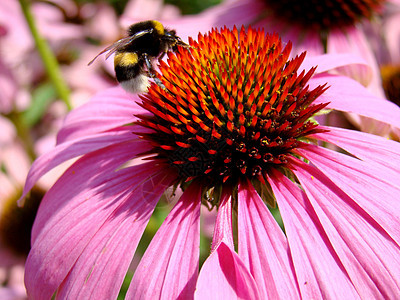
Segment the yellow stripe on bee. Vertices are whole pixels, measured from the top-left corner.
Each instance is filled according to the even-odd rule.
[[[114,59],[114,64],[115,66],[128,67],[134,65],[138,62],[138,56],[136,53],[130,52],[122,52],[120,53],[116,53]]]
[[[154,28],[157,32],[158,34],[163,35],[164,35],[164,27],[159,21],[153,20],[152,19],[152,23],[154,27]]]

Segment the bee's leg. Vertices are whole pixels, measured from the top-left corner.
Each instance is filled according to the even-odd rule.
[[[156,77],[156,74],[152,64],[147,54],[145,53],[143,53],[143,57],[146,64],[146,65],[148,72],[149,77],[151,77],[157,85],[163,89],[166,89],[164,85],[159,78]]]
[[[167,52],[168,51],[163,51],[161,55],[159,56],[158,60],[162,60],[165,55]]]

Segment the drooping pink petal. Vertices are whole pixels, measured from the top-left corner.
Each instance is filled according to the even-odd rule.
[[[125,145],[120,149],[128,155],[127,160],[139,153],[147,150],[149,146],[146,142],[140,140],[136,135],[132,134],[132,127],[126,127],[117,131],[97,134],[90,137],[61,144],[57,146],[51,151],[39,157],[33,164],[28,174],[27,178],[21,199],[23,199],[36,182],[45,174],[49,171],[63,162],[75,157],[103,148],[116,144]]]
[[[103,224],[96,233],[85,248],[59,289],[57,296],[61,299],[116,299],[133,256],[140,239],[155,206],[162,194],[171,183],[171,179],[163,172],[158,174],[154,174],[149,177],[141,177],[149,174],[136,174],[141,178],[141,183],[135,186],[133,180],[128,184],[129,189],[125,187],[126,193],[119,200],[120,204],[115,208],[112,214],[102,220]],[[129,168],[121,172],[132,174],[138,172],[137,168]]]
[[[328,132],[312,135],[316,138],[333,144],[351,153],[357,157],[370,163],[381,165],[393,170],[398,174],[398,171],[400,167],[400,143],[378,136],[357,131],[350,130],[334,127],[327,127],[321,126],[322,129],[326,129]]]
[[[66,118],[65,122],[57,137],[57,144],[63,143],[67,141],[110,130],[117,127],[132,123],[135,119],[134,114],[138,113],[143,111],[137,103],[139,100],[138,96],[133,94],[128,93],[120,87],[114,87],[101,92],[94,96],[90,101],[70,112]]]
[[[141,260],[132,280],[126,296],[129,299],[189,299],[193,298],[198,273],[199,263],[200,227],[201,186],[194,183],[187,188],[175,206],[169,214],[152,240],[149,246]]]
[[[324,230],[315,214],[305,193],[286,177],[278,171],[274,171],[269,180],[280,210],[286,233],[302,299],[357,299],[358,295],[351,282],[327,237]]]
[[[292,54],[296,53],[297,54],[301,53],[305,51],[307,52],[308,56],[320,55],[325,53],[323,45],[321,42],[320,32],[310,31],[305,32],[301,27],[288,25],[286,21],[281,23],[285,23],[281,26],[283,27],[288,31],[281,35],[283,41],[293,41],[293,50]],[[273,29],[270,31],[275,32],[275,30]]]
[[[161,171],[160,177],[153,178],[162,167],[152,167],[148,164],[140,165],[115,172],[115,162],[109,160],[110,152],[105,152],[87,154],[70,167],[44,197],[38,212],[32,233],[32,248],[26,264],[26,276],[25,281],[28,292],[33,299],[49,299],[76,264],[80,271],[80,259],[87,255],[90,243],[99,243],[103,235],[118,229],[117,219],[125,216],[116,214],[123,213],[131,215],[131,221],[143,215],[143,220],[138,224],[146,223],[162,191],[170,184],[172,179],[165,175],[166,171]],[[133,237],[139,239],[142,229],[140,224],[137,231],[131,226]],[[94,278],[101,272],[103,262],[99,262],[99,269],[92,269]],[[112,253],[106,251],[100,255],[106,257]],[[88,276],[92,271],[77,273]],[[132,205],[131,210],[124,211],[127,205]],[[134,200],[139,203],[144,201],[145,205],[136,205]],[[90,280],[90,284],[96,284],[96,280]],[[97,166],[97,173],[92,170]],[[100,165],[103,172],[98,172]],[[105,250],[101,246],[98,251]],[[118,285],[123,281],[113,283]],[[104,278],[104,281],[113,280]],[[164,183],[161,179],[169,181]],[[75,281],[73,276],[70,280]]]
[[[317,66],[315,73],[316,74],[322,73],[328,71],[341,67],[349,65],[357,65],[364,66],[364,68],[368,69],[367,62],[359,56],[354,54],[348,53],[338,54],[340,53],[335,53],[331,54],[326,54],[313,56],[307,54],[300,68],[306,71],[310,70],[312,68]]]
[[[229,196],[226,194],[222,200],[218,212],[213,240],[213,244],[211,254],[204,263],[200,271],[195,293],[195,299],[261,299],[255,280],[243,262],[234,250],[232,231],[232,220],[231,201]]]
[[[263,299],[299,299],[299,292],[297,284],[286,238],[283,232],[260,197],[254,189],[249,183],[239,185],[238,200],[238,232],[239,246],[238,253],[253,276],[257,284]]]
[[[311,90],[315,88],[319,85],[323,85],[329,82],[329,88],[313,102],[316,104],[323,103],[329,103],[326,108],[333,109],[345,112],[354,113],[367,117],[375,119],[382,122],[390,124],[397,127],[400,127],[400,108],[393,103],[385,99],[375,96],[369,92],[359,83],[347,77],[327,74],[313,76],[309,82]]]
[[[323,172],[342,190],[353,199],[355,203],[366,212],[400,245],[400,229],[397,225],[400,221],[400,202],[395,200],[399,199],[400,191],[400,175],[397,173],[390,172],[379,165],[372,165],[361,160],[327,149],[311,145],[303,149],[299,149],[299,153],[308,159]],[[356,180],[349,185],[349,180],[354,178]]]
[[[361,299],[395,299],[400,293],[400,266],[399,246],[376,221],[342,190],[338,187],[323,173],[311,165],[298,161],[294,171],[304,190],[335,252]],[[362,189],[364,184],[358,185],[358,179],[353,177],[347,177],[347,185],[353,185],[354,189]],[[374,196],[378,195],[379,190],[375,190]],[[379,201],[379,196],[372,201]]]
[[[380,73],[376,58],[372,50],[371,45],[363,31],[360,28],[352,26],[348,26],[345,33],[344,31],[339,29],[334,29],[330,31],[327,40],[327,53],[354,53],[363,58],[366,63],[365,65],[350,65],[341,67],[340,73],[350,77],[356,80],[368,88],[375,95],[382,98],[384,97],[384,93],[381,80]]]
[[[268,12],[265,17],[260,20],[255,22],[254,26],[252,25],[253,29],[257,26],[263,27],[267,32],[279,32],[281,37],[284,42],[290,41],[294,44],[292,45],[293,49],[292,54],[293,55],[299,54],[305,51],[307,51],[308,56],[320,55],[325,53],[324,48],[321,41],[320,33],[315,31],[305,31],[299,26],[292,26],[293,24],[288,25],[288,24],[284,19],[276,18],[272,16],[268,16],[272,12]],[[260,18],[259,17],[260,11],[264,11],[269,10],[266,6],[264,1],[260,1],[250,0],[253,2],[259,3],[262,7],[258,10],[256,19]],[[247,24],[253,24],[255,21],[251,21]]]

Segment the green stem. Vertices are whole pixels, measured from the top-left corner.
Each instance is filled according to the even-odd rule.
[[[22,143],[25,150],[32,162],[36,159],[36,155],[34,149],[34,143],[30,134],[29,128],[27,127],[25,123],[21,117],[20,113],[16,112],[11,112],[11,113],[7,115],[7,117],[14,125],[16,129],[18,137],[19,137]]]
[[[47,43],[41,36],[39,33],[35,23],[34,18],[31,12],[30,7],[28,0],[19,0],[20,4],[34,40],[48,75],[52,81],[54,85],[59,97],[64,101],[69,111],[72,107],[69,98],[69,90],[62,76],[57,60],[51,50]]]

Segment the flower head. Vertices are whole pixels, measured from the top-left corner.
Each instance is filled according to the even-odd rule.
[[[152,152],[156,157],[177,168],[180,181],[185,182],[195,179],[201,180],[203,184],[210,183],[213,189],[223,184],[228,184],[236,188],[241,179],[247,178],[265,183],[265,175],[270,168],[283,167],[288,163],[287,159],[300,144],[300,140],[313,133],[324,131],[309,119],[327,104],[311,104],[326,89],[321,85],[310,91],[307,85],[309,78],[313,75],[315,67],[306,72],[297,73],[306,53],[289,60],[291,42],[284,46],[278,35],[266,35],[261,31],[250,30],[248,35],[243,27],[239,35],[237,30],[213,30],[207,36],[199,35],[198,42],[191,41],[192,51],[181,51],[175,55],[170,55],[169,64],[162,63],[160,67],[164,88],[154,85],[149,94],[143,97],[142,107],[152,115],[146,114],[136,123],[153,130],[143,136],[153,144]]]
[[[321,31],[328,31],[334,29],[345,29],[349,26],[353,26],[363,20],[370,20],[374,17],[382,12],[385,0],[364,0],[358,1],[354,0],[344,1],[318,1],[308,0],[300,2],[291,0],[280,1],[264,0],[267,6],[274,11],[275,16],[295,24],[303,27]]]
[[[26,266],[26,287],[31,298],[49,298],[57,291],[57,297],[109,299],[116,298],[142,233],[161,195],[171,186],[179,186],[183,193],[153,239],[136,270],[127,294],[129,299],[236,297],[250,299],[280,298],[293,299],[302,298],[393,297],[399,293],[400,276],[398,272],[400,235],[396,228],[400,220],[398,205],[399,181],[400,147],[398,143],[371,135],[318,124],[310,118],[324,107],[357,113],[400,127],[400,108],[368,93],[360,84],[346,77],[324,73],[328,69],[339,65],[327,56],[308,59],[302,54],[290,59],[290,43],[284,45],[276,35],[253,29],[229,30],[225,28],[199,36],[198,41],[189,40],[192,49],[181,49],[175,54],[169,54],[167,63],[161,63],[159,78],[163,84],[152,84],[150,91],[139,99],[116,88],[106,91],[70,114],[59,134],[59,144],[54,150],[38,159],[31,169],[25,188],[25,194],[40,176],[64,160],[82,155],[60,178],[43,199],[32,231],[32,247]],[[200,203],[219,207],[210,255],[199,272]],[[265,204],[276,202],[282,215],[285,233],[278,225]],[[342,153],[325,148],[324,144],[333,144],[346,151]],[[238,252],[234,251],[234,232],[238,232]],[[232,210],[237,214],[237,228],[233,229]]]

